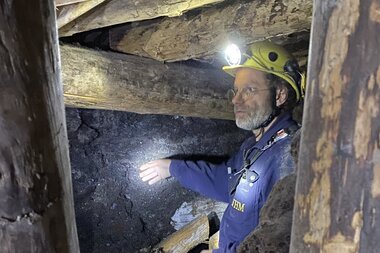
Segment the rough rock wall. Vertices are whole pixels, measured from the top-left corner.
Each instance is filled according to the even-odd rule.
[[[171,179],[150,187],[141,181],[138,175],[137,170],[140,165],[153,159],[177,155],[196,155],[205,154],[213,161],[220,159],[213,156],[227,155],[234,152],[249,133],[238,129],[233,121],[227,121],[154,115],[143,115],[122,112],[93,110],[66,109],[75,202],[76,216],[81,252],[85,253],[100,252],[134,252],[141,248],[155,244],[175,230],[170,224],[171,218],[175,212],[185,201],[189,203],[199,199],[198,195],[181,187],[175,180]]]

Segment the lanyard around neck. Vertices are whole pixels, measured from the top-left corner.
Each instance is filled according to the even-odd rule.
[[[239,183],[241,178],[246,172],[250,167],[251,165],[255,163],[258,158],[268,149],[281,140],[289,136],[296,131],[293,130],[295,129],[289,128],[285,128],[287,129],[282,129],[278,131],[267,141],[266,145],[265,145],[261,148],[254,146],[248,150],[244,150],[243,155],[243,163],[240,169],[236,172],[234,172],[234,176],[240,175],[235,179],[233,186],[230,190],[231,195],[235,192],[236,188]],[[256,171],[252,170],[252,171],[255,175],[255,177],[254,181],[257,181],[259,179],[259,175]],[[253,155],[250,154],[254,151]],[[229,172],[230,175],[233,172]],[[248,157],[251,156],[251,158]]]

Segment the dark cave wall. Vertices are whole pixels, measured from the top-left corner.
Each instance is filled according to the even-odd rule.
[[[197,158],[207,155],[207,159],[217,162],[223,156],[233,153],[250,133],[237,128],[233,121],[214,120],[156,115],[142,115],[131,113],[111,111],[71,109],[67,108],[66,112],[70,149],[76,216],[81,252],[135,252],[142,248],[154,245],[171,233],[175,231],[170,224],[170,219],[181,204],[197,199],[199,195],[181,187],[173,178],[152,186],[142,182],[138,176],[138,167],[142,164],[151,160],[175,155],[196,157]]]

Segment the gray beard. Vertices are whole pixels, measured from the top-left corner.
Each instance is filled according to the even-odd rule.
[[[261,128],[262,124],[270,117],[273,111],[271,107],[267,106],[266,108],[262,108],[261,107],[259,111],[252,112],[248,114],[245,118],[237,118],[236,120],[236,124],[239,128],[250,131]]]

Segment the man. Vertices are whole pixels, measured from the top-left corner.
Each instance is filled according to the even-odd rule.
[[[221,222],[220,230],[219,249],[212,252],[235,252],[238,245],[258,224],[260,210],[267,198],[274,184],[281,178],[290,173],[294,167],[291,156],[285,154],[289,149],[291,138],[289,138],[290,133],[296,131],[298,127],[291,117],[291,109],[303,98],[301,88],[304,78],[300,72],[296,60],[283,48],[270,42],[265,41],[252,44],[248,53],[244,55],[246,59],[242,65],[224,66],[223,70],[235,77],[232,101],[234,108],[235,118],[237,126],[243,129],[253,131],[253,136],[247,139],[236,154],[226,162],[219,164],[213,164],[203,161],[188,161],[163,159],[150,162],[140,167],[140,175],[143,181],[147,181],[152,184],[171,176],[175,177],[182,185],[209,197],[229,203]]]

